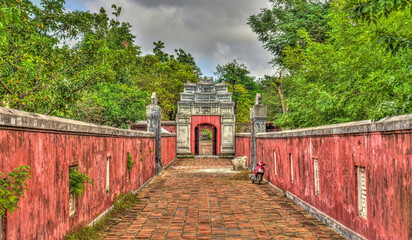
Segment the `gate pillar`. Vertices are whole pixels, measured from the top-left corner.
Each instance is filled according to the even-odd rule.
[[[266,132],[266,123],[267,111],[267,107],[261,103],[261,94],[257,93],[254,106],[250,109],[251,134],[251,143],[250,145],[251,149],[251,153],[249,165],[249,169],[253,169],[252,170],[256,168],[257,158],[256,138],[256,134],[259,133]]]
[[[155,173],[158,174],[162,171],[163,167],[162,161],[161,158],[161,115],[162,117],[161,109],[157,104],[157,98],[156,93],[152,93],[151,99],[151,103],[146,107],[147,125],[147,131],[155,133],[156,137],[155,138]]]

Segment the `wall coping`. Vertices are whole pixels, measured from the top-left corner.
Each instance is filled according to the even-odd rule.
[[[176,126],[177,125],[176,121],[161,121],[161,125],[164,126]]]
[[[367,120],[352,122],[321,126],[317,127],[297,129],[291,130],[274,132],[262,133],[257,133],[257,138],[273,138],[296,137],[312,136],[321,135],[326,135],[349,134],[361,133],[378,132],[393,131],[404,130],[408,130],[412,129],[412,114],[408,114],[406,115],[401,115],[382,119],[376,122],[372,122],[371,120]]]
[[[235,133],[235,137],[251,137],[251,134],[249,133]]]
[[[175,137],[178,135],[175,133],[161,133],[161,136],[164,137]]]
[[[97,125],[89,123],[68,119],[33,113],[12,109],[0,107],[0,127],[9,127],[31,129],[53,131],[77,133],[100,135],[125,136],[130,137],[155,137],[154,133],[122,129],[106,126]]]

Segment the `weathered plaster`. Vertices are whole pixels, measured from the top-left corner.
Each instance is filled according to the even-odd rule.
[[[112,128],[66,119],[31,113],[0,107],[0,172],[7,173],[22,165],[27,165],[31,167],[31,177],[28,182],[30,191],[25,191],[25,197],[20,200],[18,209],[12,214],[8,214],[3,237],[7,239],[62,239],[69,230],[81,223],[88,223],[112,205],[116,195],[132,191],[138,188],[154,176],[155,163],[154,144],[155,134],[151,133]],[[69,216],[69,167],[76,165],[80,171],[85,173],[93,180],[94,184],[87,184],[86,190],[81,197],[76,200],[76,211],[73,216]],[[106,169],[107,158],[110,158],[110,193],[106,194]],[[136,164],[129,172],[127,169],[127,156],[129,152]]]

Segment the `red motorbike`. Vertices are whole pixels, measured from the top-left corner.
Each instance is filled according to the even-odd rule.
[[[262,162],[258,162],[255,170],[253,170],[253,174],[249,174],[249,176],[252,182],[252,184],[256,182],[260,185],[261,181],[263,180],[263,176],[265,171],[264,167],[265,165],[266,164]]]

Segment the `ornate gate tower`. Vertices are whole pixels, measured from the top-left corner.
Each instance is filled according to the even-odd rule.
[[[213,155],[229,156],[233,156],[235,151],[235,126],[234,103],[231,101],[232,93],[228,92],[228,85],[223,83],[214,83],[212,79],[202,79],[197,83],[190,83],[184,84],[184,92],[180,94],[182,100],[178,102],[178,111],[176,120],[177,126],[177,155],[197,155],[199,151],[199,130],[203,128],[212,130],[213,136]]]

